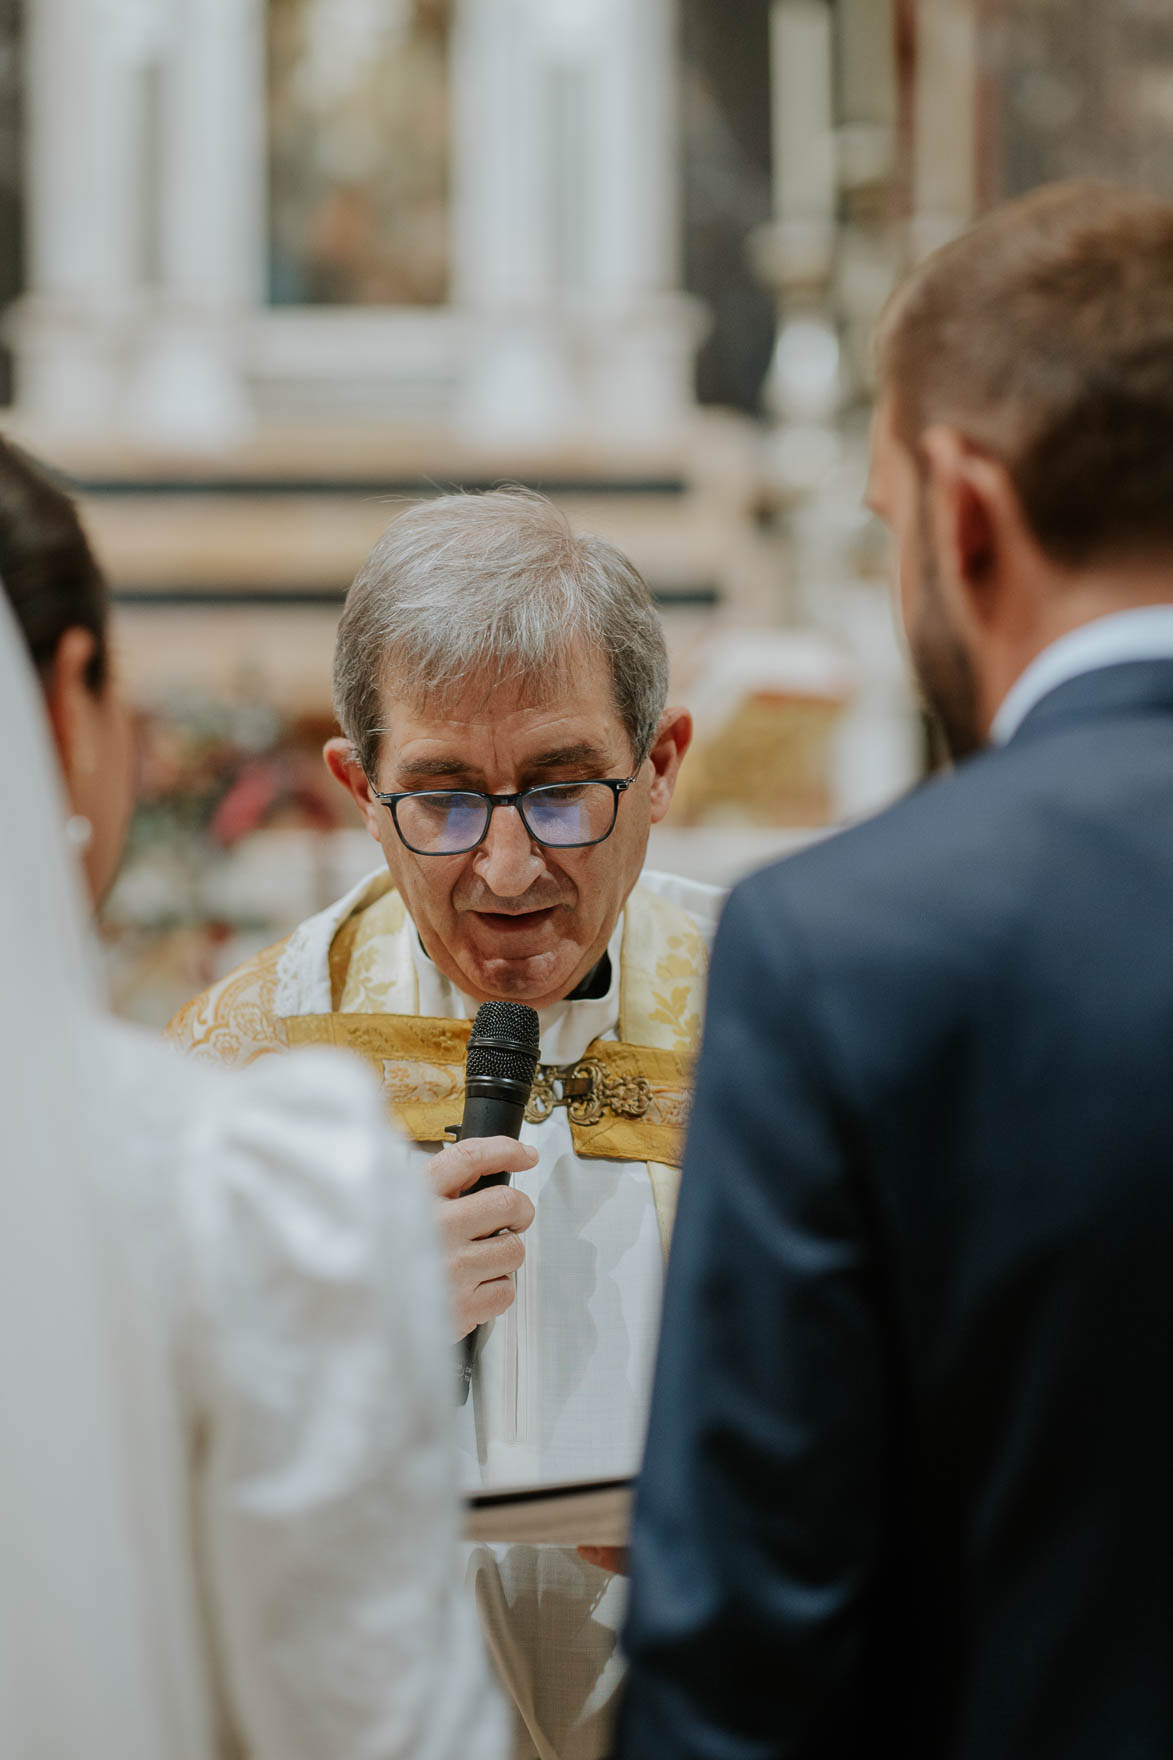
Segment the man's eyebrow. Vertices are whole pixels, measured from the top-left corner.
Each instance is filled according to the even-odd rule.
[[[548,749],[526,760],[524,768],[527,772],[548,769],[583,766],[596,768],[606,760],[606,754],[602,749],[587,741]]]
[[[437,778],[466,777],[480,774],[479,770],[457,756],[438,755],[434,757],[421,757],[400,762],[396,767],[403,776],[426,778]]]
[[[606,762],[606,753],[588,740],[550,748],[528,758],[522,767],[524,774],[528,775],[542,771],[567,768],[597,769]],[[396,767],[403,779],[440,780],[482,778],[481,768],[456,755],[439,754],[403,760]]]

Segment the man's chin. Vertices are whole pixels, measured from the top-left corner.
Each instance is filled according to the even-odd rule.
[[[578,949],[568,949],[564,944],[555,948],[518,946],[514,948],[472,946],[465,949],[459,963],[470,990],[488,997],[502,997],[537,1005],[555,1001],[570,987],[580,956]]]

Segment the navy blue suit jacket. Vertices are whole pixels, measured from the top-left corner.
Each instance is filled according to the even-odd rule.
[[[618,1746],[626,1760],[897,1756],[905,1760],[1169,1760],[1173,1753],[1173,662],[1144,660],[1083,675],[1043,699],[1007,747],[986,753],[877,818],[754,877],[735,890],[719,930],[633,1543],[628,1688]]]

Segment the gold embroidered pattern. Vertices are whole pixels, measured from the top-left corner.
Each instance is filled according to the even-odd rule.
[[[418,1007],[416,977],[410,951],[410,939],[414,932],[401,897],[386,876],[386,885],[368,894],[362,906],[336,934],[330,957],[333,993],[338,999],[335,1006],[343,1012],[408,1014]],[[348,943],[344,949],[338,945],[349,929]]]
[[[287,944],[287,938],[262,951],[196,998],[177,1013],[166,1029],[165,1036],[186,1052],[233,1068],[242,1068],[264,1055],[287,1048],[283,1023],[275,1013],[277,965]]]
[[[637,887],[627,900],[621,963],[620,1006],[620,1033],[623,1040],[691,1054],[699,1042],[708,960],[703,938],[686,912],[665,898]]]
[[[289,1045],[328,1044],[355,1051],[375,1066],[382,1079],[387,1102],[398,1123],[414,1141],[442,1142],[449,1128],[459,1123],[464,1098],[464,1065],[470,1022],[416,1016],[337,1014],[288,1017],[284,1023]],[[578,1078],[584,1085],[566,1098],[575,1152],[587,1157],[672,1163],[678,1157],[688,1111],[691,1067],[688,1058],[656,1048],[596,1039],[569,1075],[593,1065],[593,1073]],[[562,1083],[567,1071],[545,1065],[545,1078]],[[535,1120],[550,1116],[551,1105]]]

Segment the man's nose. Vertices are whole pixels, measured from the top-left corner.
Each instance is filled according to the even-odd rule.
[[[493,812],[486,838],[476,852],[474,865],[477,875],[495,896],[502,899],[522,896],[544,872],[545,864],[539,847],[534,844],[516,808],[498,807]]]

